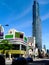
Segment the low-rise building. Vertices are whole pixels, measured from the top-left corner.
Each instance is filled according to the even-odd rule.
[[[3,39],[4,39],[4,29],[2,25],[0,25],[0,40]]]
[[[24,33],[19,31],[14,30],[16,29],[11,29],[7,32],[9,33],[5,35],[5,39],[7,39],[10,43],[12,45],[12,49],[10,50],[9,48],[9,51],[8,51],[11,56],[11,57],[15,57],[24,56],[26,55],[27,41],[27,39],[28,38],[24,37]]]

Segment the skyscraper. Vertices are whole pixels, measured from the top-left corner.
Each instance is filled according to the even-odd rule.
[[[41,21],[39,13],[39,2],[38,4],[37,0],[34,0],[33,7],[33,23],[32,24],[33,28],[33,32],[32,30],[33,35],[31,35],[35,37],[35,41],[37,42],[35,42],[40,50],[42,49],[42,41],[41,28]]]

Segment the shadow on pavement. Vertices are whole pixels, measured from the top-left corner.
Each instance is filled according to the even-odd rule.
[[[5,65],[5,60],[3,55],[0,55],[0,65]]]
[[[33,61],[33,63],[29,63],[28,65],[49,65],[49,60],[42,60],[40,61]]]

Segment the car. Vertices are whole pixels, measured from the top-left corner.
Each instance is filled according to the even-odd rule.
[[[27,65],[27,61],[24,57],[21,57],[13,59],[12,64],[13,65]]]
[[[26,58],[26,59],[28,63],[32,63],[33,62],[33,58],[29,57]]]

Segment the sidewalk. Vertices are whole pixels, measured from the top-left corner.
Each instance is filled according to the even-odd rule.
[[[34,61],[38,61],[45,60],[49,60],[49,59],[47,59],[41,58],[43,59],[39,58],[35,58],[35,59],[32,60]]]
[[[5,64],[12,64],[12,59],[6,58],[5,60]]]

